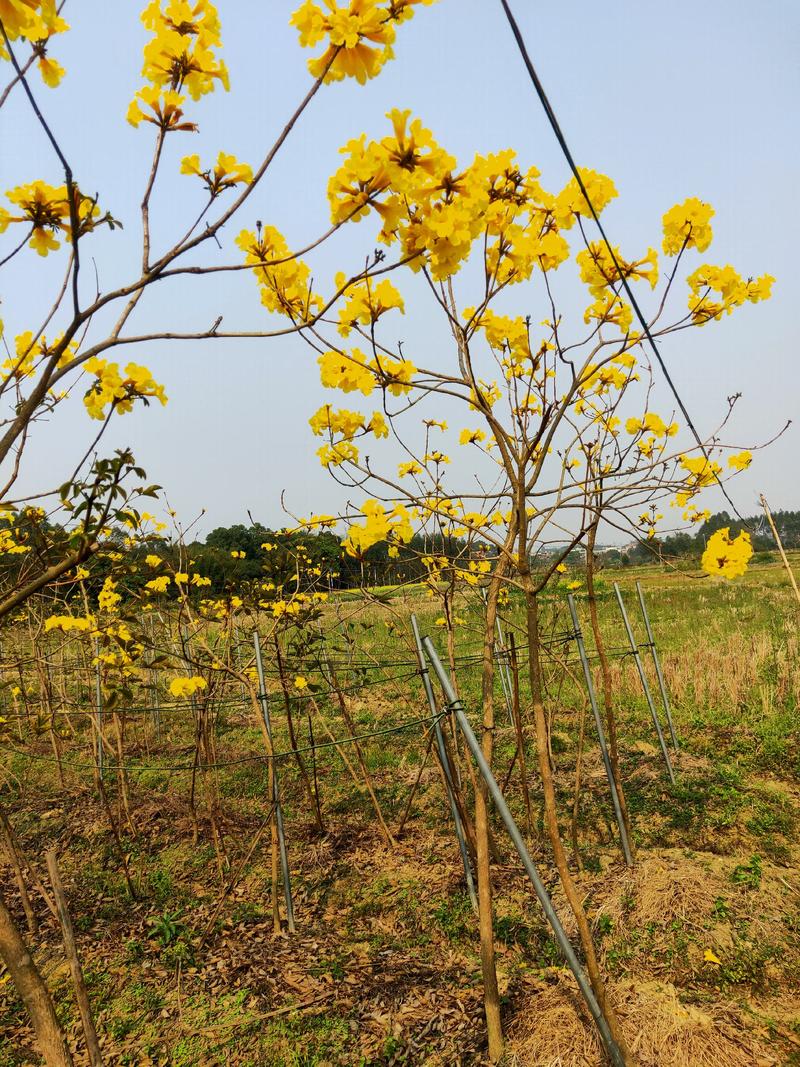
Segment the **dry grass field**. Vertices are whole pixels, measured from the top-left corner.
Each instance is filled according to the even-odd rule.
[[[164,701],[156,731],[153,712],[123,705],[127,804],[112,757],[106,770],[105,805],[95,787],[80,706],[56,744],[44,728],[24,734],[10,718],[0,741],[0,800],[16,835],[18,855],[45,879],[44,853],[56,847],[106,1064],[259,1065],[480,1064],[485,1056],[477,925],[469,905],[439,773],[427,755],[426,710],[407,625],[411,610],[441,645],[437,605],[415,589],[382,591],[379,602],[350,594],[331,606],[326,639],[352,723],[362,735],[361,752],[395,844],[385,842],[366,789],[357,785],[335,744],[305,752],[319,786],[325,832],[314,826],[294,760],[279,763],[297,921],[297,934],[273,930],[271,838],[266,828],[268,787],[261,735],[251,705],[239,688],[219,697],[211,712],[216,767],[191,771],[194,718]],[[624,783],[635,830],[637,864],[629,870],[621,860],[595,737],[577,675],[575,644],[554,642],[547,670],[552,753],[565,837],[628,1042],[642,1067],[741,1067],[800,1063],[800,806],[799,619],[783,570],[769,562],[754,565],[742,581],[729,586],[654,568],[605,572],[600,593],[601,622],[610,647]],[[495,830],[496,934],[509,1066],[591,1067],[602,1062],[596,1039],[517,859],[498,824]],[[674,786],[666,777],[633,660],[627,654],[611,586],[617,577],[642,640],[633,584],[641,580],[661,658],[680,744]],[[513,732],[500,705],[495,770],[569,931],[542,829],[533,737],[526,726],[524,670],[520,682],[533,824],[527,828]],[[34,890],[30,901],[40,928],[35,951],[82,1065],[80,1023],[57,925]],[[0,1066],[15,1067],[38,1063],[24,1011],[5,975],[0,976]],[[480,602],[465,602],[456,636],[457,680],[469,714],[477,717],[477,667],[472,659]],[[318,682],[315,713],[292,695],[301,748],[312,725],[316,745],[349,733],[340,708]],[[289,748],[279,681],[269,677],[276,751]],[[562,589],[546,600],[547,624],[555,636],[568,627]],[[25,920],[11,865],[1,864],[0,878],[22,926]],[[80,699],[55,680],[56,718]],[[574,796],[582,722],[584,733],[578,802]],[[507,633],[517,620],[513,598],[504,615]],[[299,663],[314,684],[314,664]]]

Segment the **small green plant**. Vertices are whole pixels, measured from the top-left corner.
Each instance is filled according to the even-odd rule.
[[[234,924],[240,924],[257,922],[264,918],[266,911],[260,904],[249,901],[240,901],[235,906],[231,914],[231,919]]]
[[[174,894],[174,887],[170,873],[166,870],[159,867],[150,871],[148,875],[148,891],[158,903],[166,903]]]
[[[608,915],[603,913],[598,916],[595,926],[596,931],[598,936],[602,938],[608,935],[613,931],[614,925],[613,919]]]
[[[719,921],[725,921],[730,917],[731,913],[730,907],[726,900],[722,897],[717,897],[712,908],[712,917]]]
[[[329,975],[334,979],[338,981],[344,979],[346,972],[342,956],[332,958],[321,958],[309,966],[309,973],[317,977]]]
[[[511,915],[499,916],[495,919],[495,933],[498,940],[507,945],[517,944],[523,947],[528,947],[531,940],[531,930],[523,920],[517,916]]]
[[[741,864],[736,866],[731,873],[730,878],[733,883],[754,890],[759,888],[762,877],[762,864],[761,857],[757,854],[753,854],[747,864]]]
[[[148,920],[149,938],[158,942],[163,949],[172,944],[184,935],[187,929],[186,924],[180,920],[180,913],[165,912],[158,916]]]
[[[195,961],[195,955],[193,947],[188,940],[182,938],[166,946],[161,953],[161,960],[166,966],[173,967],[180,965],[183,967],[191,966]]]
[[[441,902],[433,911],[433,919],[448,939],[454,941],[468,937],[475,926],[475,921],[467,894],[459,893],[451,896]]]

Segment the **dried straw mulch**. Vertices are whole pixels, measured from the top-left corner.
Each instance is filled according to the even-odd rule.
[[[775,1067],[778,1061],[760,1037],[754,1034],[733,1005],[708,1005],[701,1008],[681,1002],[676,988],[669,983],[624,980],[609,987],[629,1049],[638,1067]],[[541,985],[509,1027],[508,1061],[511,1067],[603,1067],[607,1063],[586,1010],[580,1002],[574,985],[566,975],[558,975],[552,983]]]

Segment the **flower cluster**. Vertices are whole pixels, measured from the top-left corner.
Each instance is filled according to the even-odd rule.
[[[693,247],[703,253],[709,246],[713,236],[710,220],[715,213],[712,207],[696,198],[689,198],[682,204],[673,206],[663,217],[663,249],[666,255],[675,256],[685,248]]]
[[[56,235],[64,234],[69,239],[72,233],[70,218],[70,203],[66,186],[54,187],[38,180],[7,191],[6,197],[18,210],[13,214],[0,206],[0,233],[4,232],[10,223],[24,224],[31,227],[29,246],[42,256],[61,247]],[[73,187],[75,214],[78,221],[78,237],[92,230],[100,213],[96,201],[80,193],[77,188]]]
[[[683,470],[684,488],[676,494],[675,504],[680,507],[685,507],[687,503],[703,489],[716,483],[722,470],[721,466],[704,455],[694,457],[686,456],[680,456],[680,465]]]
[[[20,38],[26,40],[32,45],[41,77],[48,86],[57,87],[65,73],[64,68],[55,60],[46,53],[51,37],[68,30],[70,25],[60,16],[56,0],[1,0],[0,5],[0,16],[9,41],[14,41]],[[0,38],[0,59],[10,59],[4,41]]]
[[[347,298],[339,313],[339,333],[346,338],[354,327],[374,325],[382,315],[391,309],[398,309],[404,313],[404,302],[402,296],[392,283],[387,278],[375,285],[367,278],[347,288]],[[346,285],[346,276],[342,273],[336,273],[335,284],[341,291]]]
[[[2,529],[0,532],[0,555],[17,555],[26,553],[31,550],[30,546],[21,543],[15,539],[15,533],[8,529]]]
[[[148,398],[158,399],[163,406],[168,402],[162,385],[156,383],[148,369],[130,362],[125,368],[123,377],[117,363],[107,361],[98,357],[93,357],[86,362],[85,371],[95,376],[95,380],[84,396],[84,403],[90,416],[101,421],[106,415],[105,409],[110,404],[112,408],[120,413],[131,412],[134,401],[139,398],[148,404]]]
[[[214,52],[221,46],[219,17],[215,6],[207,0],[165,0],[152,0],[141,14],[142,24],[154,34],[144,48],[143,76],[149,84],[138,92],[131,103],[127,116],[129,122],[137,127],[142,120],[153,123],[165,131],[195,129],[194,125],[182,121],[182,105],[188,93],[195,101],[214,90],[219,82],[227,91],[229,84],[227,68]],[[151,114],[141,109],[143,103]]]
[[[576,261],[580,268],[580,278],[589,288],[591,295],[598,300],[607,296],[607,289],[620,281],[623,276],[626,280],[647,279],[652,289],[656,286],[658,279],[658,261],[655,249],[649,248],[646,256],[641,259],[628,262],[622,256],[618,248],[614,247],[614,259],[610,254],[608,246],[599,242],[591,242],[588,247],[577,254]]]
[[[327,83],[353,76],[361,85],[377,75],[385,63],[393,57],[392,45],[395,39],[395,24],[413,16],[413,5],[419,3],[430,4],[434,0],[347,0],[342,6],[334,0],[325,0],[325,8],[312,0],[308,0],[292,15],[291,23],[299,32],[301,47],[314,47],[327,38],[327,44],[321,55],[308,61],[309,72],[316,78],[323,77]]]
[[[666,424],[660,416],[653,412],[647,412],[641,419],[635,418],[629,418],[625,425],[626,431],[632,435],[642,435],[637,446],[642,455],[651,456],[657,441],[662,438],[666,445],[666,439],[677,434],[679,427],[677,423]]]
[[[702,569],[708,574],[729,580],[744,575],[753,552],[750,535],[743,529],[735,539],[730,536],[730,529],[726,527],[713,533],[709,539],[701,561]]]
[[[500,316],[487,308],[476,318],[474,308],[466,308],[464,314],[467,320],[472,322],[471,329],[479,328],[483,333],[490,348],[500,356],[500,363],[508,380],[524,377],[532,372],[534,361],[531,350],[528,323],[521,317]]]
[[[45,633],[55,630],[65,633],[73,631],[93,633],[96,629],[96,624],[95,619],[91,616],[52,615],[45,619],[44,627]]]
[[[750,465],[752,461],[752,454],[749,450],[744,450],[728,457],[728,467],[736,471],[741,471],[747,469]]]
[[[528,279],[536,265],[543,270],[554,270],[568,257],[569,247],[559,231],[570,227],[588,205],[569,187],[556,197],[543,191],[536,167],[522,173],[511,150],[476,158],[468,168],[458,171],[456,160],[437,143],[431,132],[407,111],[394,110],[388,113],[393,134],[378,141],[367,142],[365,134],[347,143],[341,151],[346,160],[329,181],[328,194],[333,222],[360,220],[374,208],[382,222],[379,238],[385,244],[400,243],[402,254],[414,271],[427,266],[436,281],[453,276],[467,258],[477,237],[484,232],[487,238],[486,261],[491,278],[504,284]],[[598,212],[615,193],[612,182],[596,174],[590,195]]]
[[[348,460],[354,463],[358,458],[358,449],[351,443],[355,437],[371,433],[377,438],[388,437],[388,426],[382,413],[375,411],[369,420],[361,413],[343,409],[335,410],[327,403],[308,421],[315,436],[328,436],[331,444],[323,446],[316,452],[324,466],[337,466]]]
[[[702,325],[713,319],[720,320],[723,314],[731,314],[734,308],[740,306],[748,301],[754,303],[770,298],[772,285],[776,279],[767,273],[757,279],[744,280],[732,266],[719,267],[705,264],[696,269],[687,279],[690,291],[688,305],[695,325]],[[709,299],[711,293],[718,294],[719,299],[715,300]]]
[[[321,297],[312,293],[309,266],[292,254],[282,234],[273,226],[259,227],[256,233],[243,229],[236,239],[236,244],[245,254],[245,262],[252,265],[261,293],[261,301],[268,310],[286,315],[294,322],[309,322],[323,306]]]
[[[49,359],[61,345],[63,335],[59,335],[51,344],[43,333],[35,342],[32,331],[27,331],[15,337],[15,356],[9,357],[0,365],[0,369],[7,377],[20,381],[33,375],[41,359]],[[71,342],[64,347],[59,356],[57,366],[62,367],[73,358],[77,350],[77,342]]]
[[[219,152],[216,165],[205,170],[201,169],[199,155],[195,154],[187,156],[182,159],[180,171],[184,174],[193,174],[198,176],[206,187],[211,197],[214,198],[227,189],[232,188],[237,184],[248,184],[252,182],[253,176],[252,168],[247,163],[241,163],[232,155],[223,152]]]
[[[399,504],[387,512],[385,508],[375,500],[368,499],[361,508],[365,523],[352,523],[343,545],[348,554],[355,557],[360,557],[373,545],[384,541],[408,543],[413,535],[408,508]]]
[[[207,683],[204,678],[197,676],[175,678],[170,682],[169,691],[173,697],[180,698],[191,697],[197,692],[207,688]]]
[[[371,394],[377,384],[395,396],[409,392],[416,369],[410,361],[404,359],[396,360],[382,355],[371,360],[358,348],[353,348],[348,354],[334,349],[318,356],[321,382],[325,387],[348,392],[359,391],[366,396]]]

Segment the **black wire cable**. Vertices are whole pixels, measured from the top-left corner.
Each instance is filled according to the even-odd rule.
[[[279,752],[249,755],[230,760],[211,763],[194,762],[182,764],[146,764],[111,760],[107,768],[112,771],[121,768],[129,772],[147,773],[156,771],[175,772],[198,770],[206,771],[252,763],[268,763],[272,760],[279,762],[298,755],[333,748],[373,738],[397,734],[418,725],[433,726],[446,714],[443,710],[435,716],[428,715],[388,727],[305,746]],[[65,766],[75,769],[97,770],[97,763],[77,763],[20,749],[13,746],[0,743],[0,751],[6,752],[36,761]]]
[[[503,9],[528,73],[553,131],[600,233],[627,296],[668,385],[706,461],[710,465],[710,457],[666,366],[630,285],[618,262],[617,257],[588,193],[555,114],[532,62],[519,27],[506,0],[499,0]],[[719,476],[715,474],[715,478],[725,498],[741,522],[748,528],[746,522],[725,488]]]

